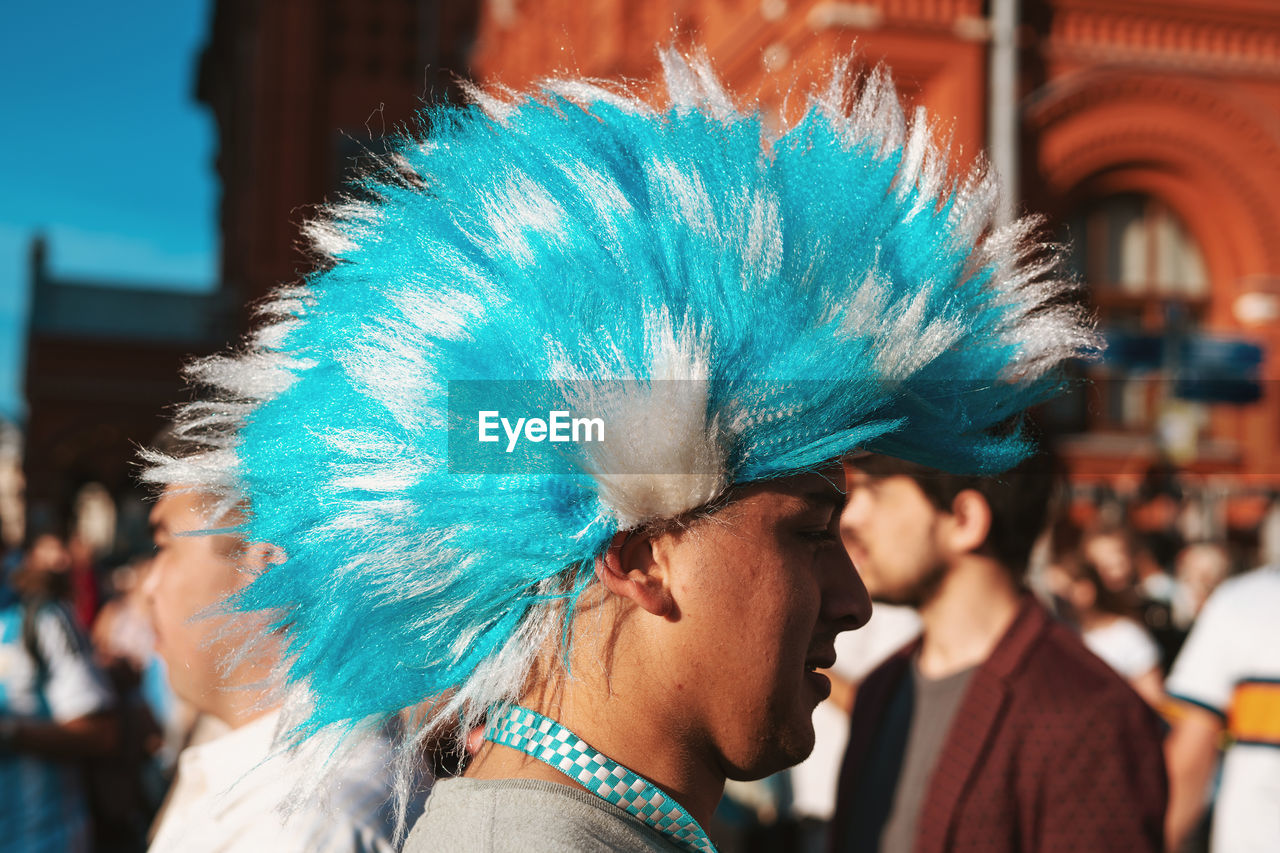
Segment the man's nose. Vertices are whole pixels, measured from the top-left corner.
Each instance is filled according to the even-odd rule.
[[[139,587],[140,594],[145,601],[149,601],[153,598],[159,575],[159,570],[154,561],[145,569],[142,581]]]
[[[846,552],[841,549],[841,557],[831,569],[831,587],[828,592],[828,611],[838,631],[855,630],[865,625],[871,617],[872,605],[868,592],[860,576]]]

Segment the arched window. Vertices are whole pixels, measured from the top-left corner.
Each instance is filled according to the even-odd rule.
[[[1070,244],[1069,262],[1075,274],[1088,284],[1088,294],[1110,346],[1101,366],[1092,372],[1100,399],[1082,427],[1152,433],[1161,427],[1161,416],[1172,401],[1167,382],[1172,365],[1169,360],[1179,342],[1196,333],[1208,308],[1209,282],[1200,249],[1179,217],[1161,201],[1145,195],[1124,194],[1105,197],[1088,204],[1067,221],[1066,237]]]
[[[1150,197],[1134,194],[1110,196],[1087,207],[1067,222],[1073,245],[1071,259],[1076,272],[1091,284],[1099,307],[1128,298],[1151,299],[1204,300],[1208,295],[1208,281],[1200,251],[1181,221],[1167,206]]]

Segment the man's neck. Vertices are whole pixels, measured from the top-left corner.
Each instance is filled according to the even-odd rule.
[[[212,713],[232,730],[243,727],[267,715],[279,710],[280,704],[273,704],[268,706],[256,705],[246,707],[224,708]]]
[[[928,678],[941,678],[981,664],[987,660],[1013,621],[1020,606],[1021,593],[1007,571],[992,560],[974,555],[967,555],[950,569],[934,595],[919,610],[923,628],[919,666],[921,674]]]
[[[714,761],[695,747],[696,739],[675,719],[669,719],[664,708],[672,708],[676,703],[648,702],[652,697],[627,689],[616,676],[609,684],[599,681],[590,663],[574,669],[575,676],[559,691],[537,690],[521,698],[521,705],[559,722],[597,751],[657,786],[683,806],[696,821],[705,826],[721,797],[726,777]],[[466,770],[467,777],[487,779],[536,779],[579,787],[576,782],[547,764],[510,748],[486,742]]]
[[[281,705],[278,695],[272,687],[270,682],[271,670],[267,667],[252,667],[237,670],[222,683],[213,688],[210,694],[204,697],[202,702],[196,703],[201,710],[219,719],[231,729],[237,729],[279,709]]]

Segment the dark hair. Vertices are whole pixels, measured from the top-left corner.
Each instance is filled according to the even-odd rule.
[[[851,464],[874,479],[902,476],[911,478],[935,507],[944,512],[951,512],[955,497],[962,491],[971,490],[981,495],[991,510],[991,526],[982,551],[997,561],[1017,580],[1023,579],[1033,546],[1048,522],[1050,502],[1061,478],[1057,458],[1045,449],[1003,474],[986,476],[952,474],[891,457],[871,456],[854,459]]]
[[[1118,591],[1113,590],[1104,582],[1096,564],[1087,558],[1082,551],[1063,555],[1056,563],[1059,570],[1070,580],[1087,582],[1095,589],[1094,609],[1101,612],[1133,618],[1137,618],[1141,602],[1134,588]],[[1081,614],[1075,614],[1077,623]],[[1109,533],[1096,535],[1114,535]]]

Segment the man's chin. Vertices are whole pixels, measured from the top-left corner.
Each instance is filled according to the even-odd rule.
[[[739,765],[731,766],[725,777],[735,781],[752,781],[764,778],[798,764],[806,759],[812,753],[815,743],[815,736],[811,718],[806,718],[806,725],[789,731],[785,737],[777,737],[777,732],[769,744],[757,755]]]

